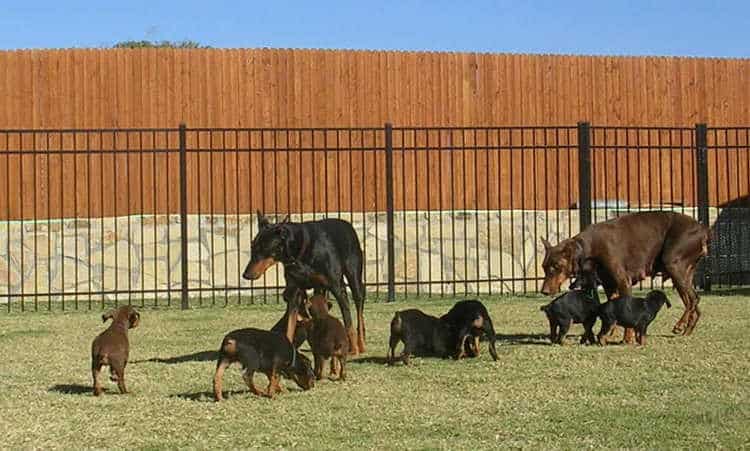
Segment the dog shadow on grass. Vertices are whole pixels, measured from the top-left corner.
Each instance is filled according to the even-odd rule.
[[[537,333],[538,334],[496,334],[496,340],[499,345],[549,345],[549,335]]]
[[[176,398],[184,400],[202,402],[215,402],[213,391],[200,391],[202,392],[183,393],[175,394],[168,396],[171,398]],[[251,393],[250,390],[230,390],[232,391],[223,390],[223,395],[225,400],[229,400],[236,396],[247,396],[251,398],[259,398],[268,399],[264,396],[260,397]],[[297,392],[302,392],[302,390],[295,387],[285,387],[285,392],[276,396],[284,396],[285,394]]]
[[[78,384],[56,384],[48,389],[49,392],[53,392],[70,395],[80,395],[93,393],[93,386],[86,386]]]
[[[177,394],[169,395],[170,398],[176,398],[184,400],[192,401],[209,402],[215,402],[214,395],[213,391],[201,391],[203,392],[181,393]],[[251,392],[248,390],[234,390],[232,391],[224,391],[223,394],[225,399],[230,399],[234,396],[248,394]]]
[[[360,364],[373,364],[384,365],[388,363],[388,358],[384,356],[370,356],[368,357],[363,357],[359,358],[347,359],[347,363]]]
[[[218,358],[218,351],[202,351],[179,356],[163,358],[159,357],[155,357],[148,359],[132,361],[133,364],[151,362],[169,364],[177,364],[189,362],[193,362],[216,361]]]

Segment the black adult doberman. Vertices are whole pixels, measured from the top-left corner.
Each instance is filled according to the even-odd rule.
[[[244,271],[243,278],[250,280],[258,279],[270,267],[279,262],[284,266],[286,285],[283,297],[287,303],[287,337],[291,342],[295,334],[297,312],[301,301],[300,290],[314,289],[317,295],[330,291],[339,304],[350,343],[350,353],[365,352],[365,327],[363,313],[365,292],[362,278],[363,258],[359,240],[351,223],[338,219],[326,219],[297,223],[289,222],[287,218],[273,225],[259,210],[257,216],[259,230],[252,242],[250,261]],[[344,282],[345,276],[354,297],[357,314],[357,338],[355,341],[349,302]]]

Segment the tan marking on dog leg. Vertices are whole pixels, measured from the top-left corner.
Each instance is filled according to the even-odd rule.
[[[215,372],[213,384],[214,392],[214,397],[217,402],[223,400],[222,387],[223,379],[223,375],[226,368],[230,366],[231,362],[227,359],[222,359],[220,363],[217,366]]]
[[[279,377],[274,368],[268,375],[269,383],[266,392],[266,396],[273,399],[275,395],[278,391],[279,383]]]
[[[633,344],[635,341],[635,330],[632,328],[624,328],[623,337],[623,343],[628,344]]]
[[[356,356],[359,352],[359,348],[358,346],[354,328],[350,326],[347,330],[347,335],[349,343],[349,355]]]
[[[457,353],[455,358],[458,360],[462,359],[465,355],[465,344],[467,338],[468,338],[465,334],[461,339],[460,344],[459,342]]]
[[[244,381],[250,390],[252,394],[258,396],[262,396],[265,394],[255,386],[253,378],[254,378],[254,372],[244,371],[242,375]]]
[[[365,326],[363,314],[362,310],[357,310],[357,347],[359,353],[366,353],[365,342]]]

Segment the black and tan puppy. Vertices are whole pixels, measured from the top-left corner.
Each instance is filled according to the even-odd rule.
[[[391,366],[398,360],[408,365],[411,356],[448,358],[455,347],[456,338],[448,324],[439,318],[424,313],[417,309],[408,309],[395,313],[390,325],[389,351],[388,362]],[[404,347],[399,359],[395,357],[395,350],[399,342],[404,342]]]
[[[544,312],[548,320],[550,329],[550,341],[561,345],[565,344],[565,338],[572,324],[583,324],[584,334],[580,340],[581,344],[588,343],[592,344],[596,342],[593,331],[593,327],[596,321],[600,303],[597,288],[599,281],[597,276],[595,263],[588,258],[581,265],[580,271],[571,285],[568,292],[556,298],[548,304],[539,309]]]
[[[111,379],[116,382],[121,393],[127,393],[124,372],[129,358],[129,349],[128,330],[137,326],[140,320],[140,315],[132,306],[123,306],[106,312],[102,316],[103,323],[112,318],[112,324],[95,338],[92,344],[92,371],[94,391],[94,396],[99,396],[103,391],[100,378],[102,366],[106,365],[110,366]]]
[[[647,328],[654,319],[664,303],[671,309],[671,304],[665,294],[657,289],[647,293],[646,299],[629,296],[624,296],[613,299],[601,305],[599,309],[599,316],[602,322],[602,327],[598,336],[599,345],[606,345],[606,337],[615,325],[634,329],[637,343],[642,346],[646,343]]]
[[[466,300],[458,302],[445,314],[440,319],[446,323],[451,329],[456,338],[454,356],[458,360],[466,355],[473,356],[479,355],[479,340],[481,336],[486,336],[489,342],[489,351],[494,361],[498,360],[495,344],[496,340],[496,335],[492,321],[486,308],[479,300]]]
[[[311,365],[310,360],[295,349],[284,336],[273,332],[251,328],[233,330],[225,336],[219,350],[219,356],[214,377],[214,395],[217,402],[223,400],[222,387],[223,373],[233,362],[239,362],[243,370],[243,378],[253,394],[273,398],[275,394],[282,391],[279,381],[280,375],[293,380],[302,390],[310,390],[314,385],[314,376]],[[256,371],[264,373],[270,382],[265,393],[256,388],[253,382],[253,376]]]
[[[321,379],[325,361],[330,359],[330,376],[338,375],[338,379],[342,381],[346,380],[346,360],[349,349],[349,341],[346,329],[341,321],[329,314],[330,304],[324,295],[316,294],[309,299],[308,307],[311,319],[305,323],[308,339],[314,358],[314,372],[317,380]]]

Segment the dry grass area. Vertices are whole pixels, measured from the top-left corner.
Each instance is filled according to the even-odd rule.
[[[283,313],[280,305],[201,309],[188,311],[142,310],[142,325],[131,332],[131,361],[126,372],[131,395],[118,395],[113,383],[101,398],[92,397],[88,355],[91,341],[103,327],[99,312],[14,314],[0,316],[1,381],[0,422],[2,448],[51,448],[203,449],[272,448],[465,449],[512,448],[545,449],[616,448],[664,449],[683,448],[750,448],[750,346],[745,333],[750,327],[747,296],[704,296],[704,317],[692,337],[673,337],[670,330],[682,310],[675,293],[668,293],[676,308],[662,311],[651,328],[647,348],[579,346],[574,336],[565,347],[548,345],[546,320],[538,308],[546,299],[497,297],[484,299],[498,328],[500,361],[492,362],[486,351],[476,360],[413,359],[413,366],[384,366],[389,321],[395,309],[416,307],[435,314],[448,310],[453,300],[409,299],[392,304],[367,303],[368,353],[351,362],[346,383],[323,381],[309,392],[299,392],[291,381],[284,381],[289,391],[274,400],[256,398],[247,391],[235,366],[225,376],[226,403],[213,403],[210,391],[216,350],[225,332],[244,326],[270,327]],[[581,334],[580,325],[571,332]]]

